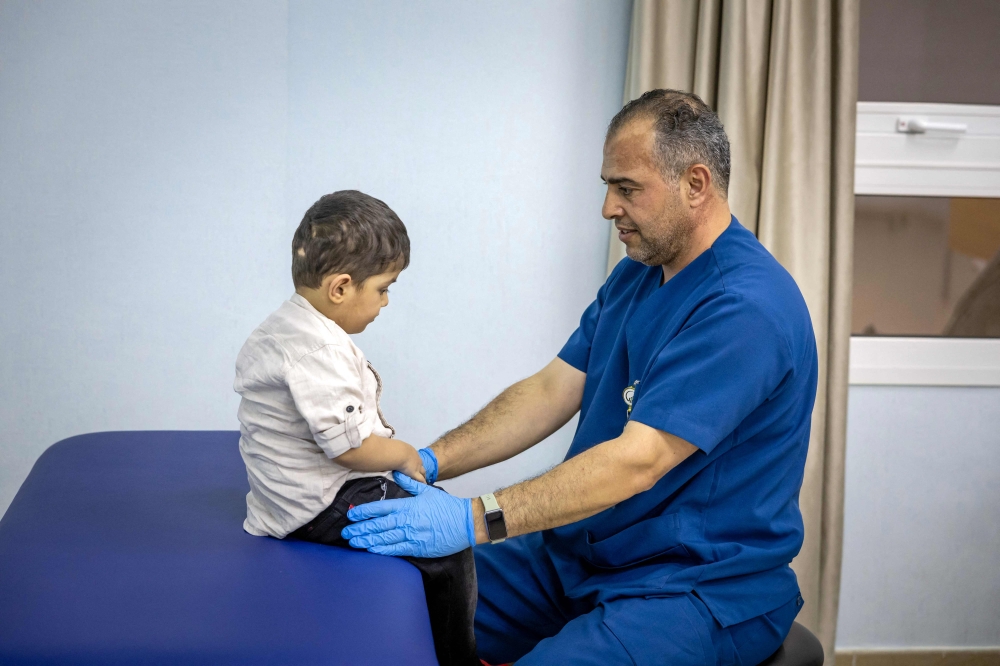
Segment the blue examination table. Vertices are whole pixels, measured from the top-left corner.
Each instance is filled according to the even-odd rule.
[[[431,665],[436,663],[420,573],[406,561],[303,542],[254,537],[242,532],[248,481],[238,449],[238,432],[114,432],[83,435],[56,443],[41,456],[0,522],[0,664],[247,664]]]

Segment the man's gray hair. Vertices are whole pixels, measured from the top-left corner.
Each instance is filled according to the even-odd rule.
[[[665,176],[676,179],[694,164],[703,164],[710,169],[716,188],[727,197],[731,165],[730,144],[723,126],[717,115],[698,95],[671,89],[654,89],[625,105],[612,120],[607,130],[606,141],[610,139],[634,119],[649,118],[654,121],[656,158]]]

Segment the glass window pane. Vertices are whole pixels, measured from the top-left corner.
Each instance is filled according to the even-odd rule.
[[[854,289],[852,333],[858,335],[1000,337],[1000,199],[974,199],[918,197],[855,196]]]

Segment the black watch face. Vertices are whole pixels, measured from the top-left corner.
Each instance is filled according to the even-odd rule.
[[[495,541],[499,539],[504,539],[508,536],[505,523],[502,512],[498,511],[485,513],[485,517],[488,534],[491,541]]]

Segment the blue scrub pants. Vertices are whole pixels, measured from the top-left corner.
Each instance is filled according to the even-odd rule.
[[[688,594],[650,598],[623,598],[587,603],[565,597],[553,565],[543,546],[540,533],[510,539],[501,544],[480,546],[474,549],[480,596],[474,620],[479,656],[491,664],[517,662],[519,666],[562,664],[605,666],[616,664],[634,665],[709,666],[724,665],[755,666],[775,652],[784,640],[802,604],[801,596],[771,612],[725,629],[718,624],[698,597]]]

